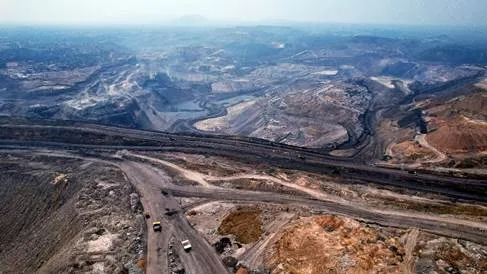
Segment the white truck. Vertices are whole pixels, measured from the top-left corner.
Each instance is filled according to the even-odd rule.
[[[188,240],[183,240],[181,243],[183,247],[183,249],[187,252],[189,252],[190,251],[192,247],[190,241]]]

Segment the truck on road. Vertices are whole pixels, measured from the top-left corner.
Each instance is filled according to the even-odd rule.
[[[190,251],[192,247],[190,242],[189,240],[185,240],[181,242],[182,245],[184,250],[187,252],[189,252]]]
[[[153,224],[153,228],[154,232],[161,232],[162,230],[161,222],[159,221],[155,221],[151,224]]]

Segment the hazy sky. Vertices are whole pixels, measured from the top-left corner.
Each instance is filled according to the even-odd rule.
[[[447,25],[467,24],[485,25],[487,20],[487,0],[0,0],[0,22],[15,23],[86,23],[90,24],[107,23],[151,23],[167,21],[186,15],[200,15],[213,20],[255,21],[270,20],[311,21],[357,23],[365,23]]]

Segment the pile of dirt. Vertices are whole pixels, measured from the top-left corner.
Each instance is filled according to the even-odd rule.
[[[437,98],[428,102],[424,108],[427,114],[428,126],[432,132],[427,135],[426,140],[433,146],[445,153],[451,154],[474,153],[487,150],[487,91],[473,88],[462,95],[451,98]]]
[[[458,117],[444,120],[437,120],[435,125],[438,129],[427,135],[426,140],[433,146],[441,151],[452,154],[459,153],[476,153],[487,150],[487,122],[474,120],[464,117]]]
[[[222,221],[218,229],[218,233],[221,235],[233,235],[236,237],[236,241],[245,244],[251,243],[256,241],[260,238],[263,233],[262,222],[260,218],[261,210],[254,208],[244,208],[233,212],[226,216]]]
[[[304,196],[305,194],[292,188],[278,184],[270,180],[261,179],[257,179],[239,178],[241,179],[229,180],[211,181],[211,183],[217,186],[225,188],[238,189],[242,189],[255,191],[268,192],[274,192],[281,193],[298,196]]]
[[[468,115],[476,119],[481,119],[487,117],[487,90],[473,88],[470,93],[465,96],[456,97],[447,101],[444,105],[445,107],[443,111],[445,116],[448,114]]]
[[[58,252],[60,247],[67,245],[75,235],[81,231],[82,227],[81,219],[75,213],[74,197],[80,189],[80,184],[73,178],[65,183],[53,184],[54,175],[49,172],[37,172],[37,174],[29,174],[27,170],[18,166],[14,168],[0,165],[0,205],[0,257],[0,273],[34,273],[45,261]]]
[[[417,161],[423,161],[432,159],[436,156],[431,150],[422,146],[414,141],[405,141],[400,143],[396,144],[391,147],[392,154],[393,160],[392,158],[393,163],[396,160],[402,163],[413,163]]]
[[[375,230],[351,219],[333,216],[319,216],[315,217],[303,218],[285,229],[269,254],[267,260],[267,264],[272,273],[308,273],[312,274],[335,273],[400,273],[404,254],[404,248],[398,238],[392,237],[387,239]]]
[[[237,274],[247,274],[249,273],[247,269],[242,267],[238,269],[236,273]]]

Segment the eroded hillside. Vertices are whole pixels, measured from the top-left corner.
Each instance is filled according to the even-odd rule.
[[[475,173],[485,173],[485,161],[487,150],[487,98],[487,92],[482,86],[485,81],[481,81],[475,85],[454,89],[443,96],[425,96],[409,106],[409,113],[417,113],[413,115],[405,114],[411,122],[404,122],[401,129],[401,120],[389,123],[383,122],[380,126],[381,136],[395,136],[398,141],[390,143],[385,153],[392,157],[386,163],[393,164],[404,164],[414,167],[422,166],[426,168],[443,168],[448,171],[466,170]],[[407,121],[403,117],[402,121]]]
[[[141,209],[133,188],[116,168],[105,164],[67,158],[13,153],[8,155],[1,153],[0,196],[2,206],[0,210],[2,218],[0,225],[0,272],[9,273],[119,273],[128,271],[143,272],[135,265],[143,257],[145,244],[143,220],[136,215]]]

